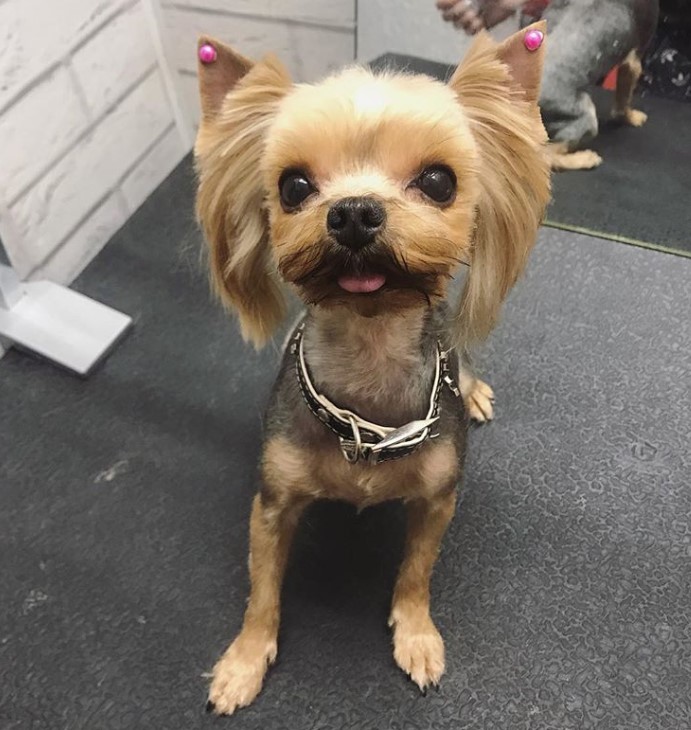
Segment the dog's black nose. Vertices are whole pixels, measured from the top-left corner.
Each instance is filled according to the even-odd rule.
[[[381,228],[385,222],[386,214],[384,207],[377,201],[370,197],[352,197],[342,199],[333,204],[327,213],[327,225],[329,232],[339,244],[355,250],[362,248],[373,241],[376,234]]]

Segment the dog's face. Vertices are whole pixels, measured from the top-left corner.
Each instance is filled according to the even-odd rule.
[[[422,76],[375,76],[363,69],[351,69],[316,86],[299,86],[283,101],[268,134],[262,163],[272,251],[280,276],[294,285],[307,303],[352,307],[363,313],[377,313],[383,309],[413,305],[445,294],[446,284],[458,263],[467,260],[478,194],[478,152],[467,121],[452,89]]]
[[[460,262],[471,266],[458,320],[464,337],[482,336],[489,330],[505,295],[525,263],[549,194],[549,169],[541,147],[546,138],[536,105],[543,49],[528,51],[519,33],[500,46],[481,37],[447,85],[423,76],[395,74],[376,75],[364,69],[349,69],[316,85],[294,85],[281,65],[270,57],[256,65],[215,41],[201,40],[201,47],[213,44],[213,61],[199,64],[203,116],[195,149],[199,177],[198,212],[211,248],[211,267],[217,289],[239,315],[244,335],[259,344],[266,340],[283,316],[282,298],[273,273],[294,286],[305,302],[323,307],[346,307],[366,315],[429,303],[446,294],[446,284]]]

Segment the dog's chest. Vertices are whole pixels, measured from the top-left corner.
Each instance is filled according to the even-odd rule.
[[[432,400],[440,397],[441,415],[433,430],[436,438],[426,440],[413,451],[373,464],[365,457],[353,463],[344,456],[344,447],[351,458],[352,453],[330,426],[320,420],[318,407],[307,398],[304,382],[301,386],[296,371],[300,372],[300,345],[287,351],[285,363],[267,418],[268,429],[264,455],[265,479],[273,488],[308,497],[345,500],[361,507],[392,499],[412,499],[431,496],[455,485],[459,477],[464,445],[461,407],[449,392],[438,388],[439,356],[438,342],[424,312],[370,320],[345,320],[342,316],[331,320],[328,313],[321,313],[319,321],[308,319],[303,330],[304,362],[316,393],[324,396],[337,409],[347,409],[374,424],[397,428],[428,417]]]
[[[339,454],[331,454],[316,470],[318,478],[325,485],[323,496],[349,501],[361,506],[365,506],[392,499],[428,498],[451,486],[457,481],[458,461],[454,445],[447,441],[440,444],[429,443],[418,452],[394,461],[375,465],[344,464]]]
[[[431,358],[423,355],[420,346],[422,322],[420,317],[405,319],[386,318],[380,321],[341,326],[337,331],[326,327],[306,332],[306,350],[308,363],[317,387],[336,404],[354,411],[367,420],[393,426],[399,426],[413,419],[423,417],[432,379],[433,369]]]
[[[346,501],[362,507],[393,499],[405,499],[428,498],[455,485],[460,477],[459,453],[457,445],[450,437],[427,442],[413,453],[393,461],[373,465],[365,462],[353,464],[346,461],[336,442],[330,440],[316,448],[304,448],[285,436],[276,436],[268,441],[265,447],[263,463],[265,476],[275,488],[314,499],[334,499]]]

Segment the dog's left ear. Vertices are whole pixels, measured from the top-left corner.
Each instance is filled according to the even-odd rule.
[[[485,337],[495,324],[503,301],[525,266],[550,196],[550,169],[545,150],[547,138],[537,105],[545,50],[546,25],[543,21],[527,27],[500,44],[495,43],[488,34],[480,34],[449,83],[455,92],[466,115],[479,152],[479,196],[470,270],[458,313],[458,345],[466,345]]]
[[[282,101],[292,88],[292,82],[286,70],[278,60],[270,56],[254,63],[218,41],[204,37],[198,43],[200,93],[202,108],[202,117],[195,145],[195,162],[198,175],[197,214],[209,246],[209,261],[211,277],[215,290],[225,304],[237,314],[244,338],[260,347],[269,339],[285,315],[285,302],[275,274],[270,251],[268,224],[264,203],[265,193],[262,176],[262,163],[266,136]]]

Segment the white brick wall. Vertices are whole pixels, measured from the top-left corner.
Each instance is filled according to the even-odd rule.
[[[118,229],[190,148],[191,132],[180,120],[178,101],[165,82],[168,69],[159,48],[149,6],[159,0],[70,0],[63,3],[43,0],[5,0],[0,3],[0,27],[3,43],[0,52],[0,235],[13,265],[22,277],[47,276],[55,281],[69,282]]]
[[[32,242],[29,250],[8,251],[16,267],[26,269],[51,254],[56,242],[65,240],[107,193],[115,189],[120,181],[169,127],[173,123],[158,71],[155,67],[140,84],[106,115],[95,127],[56,164],[41,177],[9,210],[21,240]]]
[[[89,125],[89,118],[82,104],[77,90],[66,67],[57,67],[40,85],[22,97],[0,116],[0,137],[1,141],[3,193],[7,200],[13,200],[46,170],[59,155],[72,145],[79,136]]]
[[[365,63],[387,52],[393,52],[417,56],[450,64],[458,64],[470,46],[472,39],[443,20],[433,0],[359,0],[358,9],[357,40],[358,60]],[[513,18],[502,23],[491,32],[499,39],[506,37],[517,29],[517,20]]]
[[[213,34],[254,58],[273,50],[283,59],[297,80],[311,80],[355,59],[355,0],[0,0],[0,235],[12,263],[22,278],[44,276],[63,283],[70,282],[189,150],[198,116],[195,48],[198,33]]]
[[[124,89],[131,87],[141,75],[143,70],[151,68],[156,64],[156,53],[150,38],[150,32],[142,4],[137,3],[113,19],[102,31],[90,39],[74,53],[71,64],[77,81],[81,89],[90,112],[95,118],[100,115],[122,95]],[[124,45],[127,52],[121,54]]]
[[[66,52],[78,45],[95,32],[116,12],[123,6],[126,0],[70,0],[57,2],[42,0],[5,0],[0,6],[0,27],[2,31],[2,52],[0,56],[0,108],[5,108],[15,95],[22,93],[28,84],[65,56]]]
[[[352,29],[355,18],[355,0],[161,0],[164,6],[177,7],[226,13],[230,13],[234,15],[261,16],[299,22],[312,22],[320,26],[331,25]]]
[[[252,58],[258,58],[269,52],[275,52],[287,66],[297,82],[314,80],[354,60],[355,52],[355,0],[161,0],[161,17],[165,32],[167,53],[171,66],[177,71],[176,86],[191,123],[196,125],[199,117],[198,96],[196,86],[196,39],[199,34],[209,34],[233,46],[242,53]]]
[[[126,204],[129,210],[136,210],[146,199],[149,195],[163,180],[166,176],[170,160],[179,159],[181,154],[187,151],[181,144],[180,136],[174,127],[168,127],[167,131],[156,141],[138,165],[133,168],[124,178],[120,186]],[[192,201],[190,201],[190,211],[192,208]]]
[[[96,253],[102,248],[104,243],[112,236],[113,232],[118,230],[129,214],[129,210],[124,203],[120,194],[116,191],[108,196],[101,202],[97,206],[80,226],[73,232],[73,237],[81,242],[81,246],[63,246],[45,259],[34,271],[34,278],[41,279],[45,278],[54,281],[70,281],[78,275],[84,266],[84,249]]]

